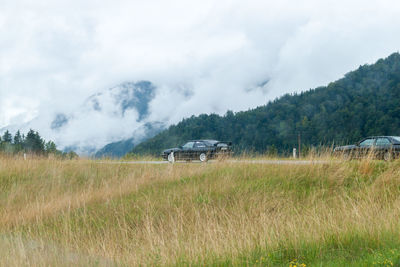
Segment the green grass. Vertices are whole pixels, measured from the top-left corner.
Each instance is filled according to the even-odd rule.
[[[143,164],[102,164],[87,160],[66,161],[48,160],[19,161],[7,158],[0,158],[0,231],[1,265],[52,265],[105,266],[114,265],[129,266],[133,265],[230,266],[291,266],[386,266],[400,266],[400,199],[400,162],[362,161],[343,162],[332,160],[322,164],[298,165],[280,165],[219,162],[204,164],[147,165]]]

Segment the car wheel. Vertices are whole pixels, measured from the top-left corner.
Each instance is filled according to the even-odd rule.
[[[172,152],[168,154],[168,159],[167,157],[168,161],[168,162],[173,163],[175,161],[174,152]]]
[[[391,152],[387,151],[386,151],[383,156],[383,159],[386,161],[392,161],[393,159],[393,154]]]
[[[208,159],[206,154],[205,153],[201,153],[199,156],[199,160],[202,162],[206,162]]]

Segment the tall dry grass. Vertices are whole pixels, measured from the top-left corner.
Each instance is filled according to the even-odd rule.
[[[89,160],[64,161],[41,159],[22,160],[9,158],[0,158],[0,265],[79,265],[83,266],[92,265],[108,266],[115,265],[289,265],[290,260],[296,258],[310,265],[330,262],[339,266],[344,262],[361,262],[367,255],[394,248],[400,244],[400,162],[388,163],[370,160],[343,162],[325,157],[316,164],[261,164],[248,161],[244,163],[225,161],[202,164],[167,164],[163,165],[125,164],[115,162],[101,163]]]

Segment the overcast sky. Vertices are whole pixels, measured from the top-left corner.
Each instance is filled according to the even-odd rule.
[[[49,119],[59,112],[70,113],[76,111],[90,95],[127,81],[149,80],[157,86],[157,94],[151,105],[151,120],[158,120],[170,124],[194,114],[215,112],[223,115],[228,109],[237,111],[255,107],[288,92],[307,90],[333,81],[362,64],[369,63],[398,51],[400,46],[400,1],[324,1],[318,0],[298,1],[238,1],[200,1],[178,0],[161,1],[150,0],[144,1],[58,0],[0,0],[0,128],[13,124],[22,124],[35,118],[37,130],[52,139],[52,132],[48,129]],[[69,129],[71,136],[74,131],[86,132],[85,137],[93,139],[100,138],[99,144],[119,138],[120,132],[113,123],[106,139],[100,137],[99,129]],[[124,128],[124,138],[128,134]]]

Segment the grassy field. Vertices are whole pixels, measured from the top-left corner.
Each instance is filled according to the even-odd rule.
[[[329,160],[321,164],[297,165],[278,165],[226,162],[152,165],[140,164],[103,164],[89,160],[72,160],[30,159],[26,161],[2,157],[0,164],[0,266],[133,266],[137,265],[166,266],[231,266],[400,266],[400,161],[386,162],[369,160],[345,162]]]

